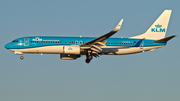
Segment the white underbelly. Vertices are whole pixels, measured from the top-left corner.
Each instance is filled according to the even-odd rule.
[[[104,46],[102,53],[102,54],[107,55],[121,55],[130,54],[142,52],[156,49],[157,48],[164,47],[162,46],[152,46],[150,47],[128,47],[124,48],[126,47],[122,48],[109,48],[111,47],[105,48]]]
[[[104,50],[100,53],[103,55],[121,55],[130,54],[142,52],[156,49],[157,48],[163,47],[164,45],[160,46],[156,46],[146,47],[117,47],[117,48],[113,46],[112,48],[111,46],[105,47],[107,46],[101,48]],[[63,52],[63,46],[45,46],[43,47],[30,48],[24,49],[10,49],[10,50],[15,52],[30,53],[38,53],[53,54],[63,54],[64,50]]]
[[[43,47],[30,48],[24,49],[9,49],[12,51],[26,53],[41,53],[54,54],[62,54],[63,52],[63,46],[45,46]]]

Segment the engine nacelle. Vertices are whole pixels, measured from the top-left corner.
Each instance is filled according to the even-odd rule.
[[[68,54],[60,54],[60,59],[67,60],[75,60],[80,57],[80,55],[76,55]]]
[[[64,46],[63,49],[63,53],[66,54],[74,54],[79,55],[80,53],[80,46]]]

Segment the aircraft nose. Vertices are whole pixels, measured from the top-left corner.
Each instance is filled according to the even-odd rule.
[[[4,46],[6,49],[10,49],[12,46],[11,47],[10,43],[9,43]]]

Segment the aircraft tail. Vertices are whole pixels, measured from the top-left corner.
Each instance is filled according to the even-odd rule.
[[[167,29],[168,25],[172,10],[164,10],[164,11],[157,19],[150,27],[146,32],[140,35],[132,37],[130,38],[144,39],[142,38],[156,40],[164,38],[167,31]]]

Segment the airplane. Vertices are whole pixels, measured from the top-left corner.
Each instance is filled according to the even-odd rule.
[[[113,35],[120,30],[121,27],[123,22],[122,18],[120,21],[114,29],[108,33],[96,38],[96,37],[66,37],[44,36],[38,36],[24,37],[18,38],[7,44],[4,47],[9,50],[14,52],[14,54],[18,54],[21,55],[19,59],[24,60],[23,53],[28,53],[49,54],[60,54],[60,59],[67,60],[75,60],[80,57],[84,55],[86,56],[86,58],[85,62],[89,64],[93,57],[99,57],[99,55],[121,55],[137,53],[148,51],[152,51],[158,48],[166,46],[167,42],[171,39],[175,37],[176,35],[171,36],[165,38],[165,33],[166,35],[168,25],[172,10],[164,10],[163,12],[149,28],[145,33],[132,37],[126,38],[120,37],[122,38],[109,38]]]

